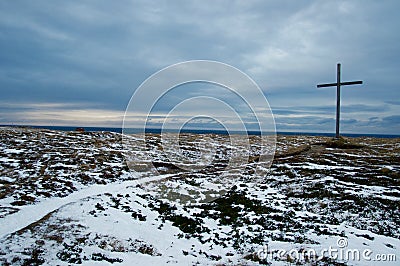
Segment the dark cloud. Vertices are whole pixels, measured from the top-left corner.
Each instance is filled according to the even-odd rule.
[[[395,125],[400,126],[400,115],[395,115],[391,116],[388,116],[383,118],[382,120],[383,122],[388,124],[391,125]]]
[[[335,108],[335,88],[316,89],[316,83],[335,82],[335,69],[337,61],[342,63],[343,80],[363,79],[363,86],[342,88],[343,128],[350,130],[371,130],[392,133],[398,129],[389,125],[399,112],[399,80],[400,36],[397,32],[400,24],[397,13],[400,5],[396,0],[380,2],[371,0],[341,1],[221,1],[204,2],[176,1],[134,1],[124,0],[113,3],[106,1],[15,1],[0,1],[0,118],[3,123],[62,123],[69,120],[52,120],[47,116],[30,120],[27,112],[38,114],[64,112],[68,115],[71,110],[102,110],[112,112],[124,110],[134,90],[149,76],[160,69],[174,63],[194,59],[207,59],[225,62],[239,68],[251,76],[263,89],[275,114],[278,125],[297,130],[302,127],[308,130],[332,130]],[[295,120],[292,116],[308,117]],[[369,120],[372,115],[378,119]]]
[[[393,105],[400,105],[400,101],[392,100],[388,101],[385,101],[385,103]]]
[[[306,114],[333,114],[336,110],[336,105],[321,106],[315,105],[317,106],[296,106],[288,107],[290,106],[284,107],[271,107],[274,114],[280,115],[301,114],[305,115]],[[385,105],[372,105],[356,104],[351,105],[347,105],[341,106],[341,111],[344,113],[381,113],[389,110],[389,107]]]

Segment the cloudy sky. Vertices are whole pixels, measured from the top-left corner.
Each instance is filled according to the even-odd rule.
[[[0,1],[0,124],[95,126],[121,126],[124,112],[133,93],[140,84],[157,71],[170,65],[189,60],[215,60],[234,66],[250,76],[261,88],[272,109],[278,131],[335,132],[335,87],[316,89],[316,84],[336,82],[336,63],[342,63],[342,81],[363,80],[363,85],[347,86],[342,89],[342,131],[349,133],[367,133],[400,134],[400,35],[399,0],[314,1],[310,0],[249,1],[29,1]],[[183,99],[195,89],[189,86],[185,89],[175,93]]]

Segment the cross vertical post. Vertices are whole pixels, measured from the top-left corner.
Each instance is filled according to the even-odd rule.
[[[340,94],[341,70],[341,65],[339,62],[337,65],[337,98],[336,115],[336,138],[339,138],[340,134],[339,130],[340,118]]]
[[[336,112],[336,133],[335,137],[338,138],[340,137],[340,101],[341,95],[340,97],[341,91],[340,92],[341,86],[350,85],[362,84],[364,82],[362,81],[355,81],[345,82],[341,82],[341,65],[339,62],[337,65],[337,82],[335,83],[319,84],[318,83],[317,88],[327,87],[331,87],[336,86],[337,90]]]

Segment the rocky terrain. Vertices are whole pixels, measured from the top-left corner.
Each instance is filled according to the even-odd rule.
[[[108,132],[68,132],[21,128],[0,128],[0,264],[5,265],[69,265],[73,264],[160,265],[168,264],[187,265],[256,265],[260,264],[283,265],[372,265],[396,265],[400,257],[400,139],[350,138],[336,140],[326,137],[300,136],[277,136],[275,157],[269,171],[255,171],[261,164],[258,155],[257,136],[250,136],[251,147],[247,159],[229,167],[229,156],[238,152],[229,144],[229,136],[206,134],[182,134],[181,148],[193,161],[197,161],[202,139],[214,145],[215,153],[207,167],[189,169],[171,162],[161,144],[159,135],[151,134],[147,136],[145,149],[132,147],[130,155],[133,161],[125,160],[121,134]],[[355,249],[362,251],[371,250],[367,258],[349,259],[342,254]],[[322,249],[335,248],[342,253],[332,257]],[[151,160],[154,170],[145,166]],[[137,137],[131,136],[133,146]],[[309,250],[317,250],[313,257]]]

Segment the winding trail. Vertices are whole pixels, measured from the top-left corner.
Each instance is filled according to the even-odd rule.
[[[46,215],[61,208],[66,205],[91,196],[95,196],[100,194],[117,192],[124,188],[137,185],[160,180],[173,176],[172,174],[158,176],[111,183],[104,185],[98,185],[98,184],[83,188],[77,191],[72,193],[66,197],[60,198],[50,198],[33,205],[24,206],[17,212],[6,216],[0,220],[0,240],[15,232],[24,228],[41,219]]]

